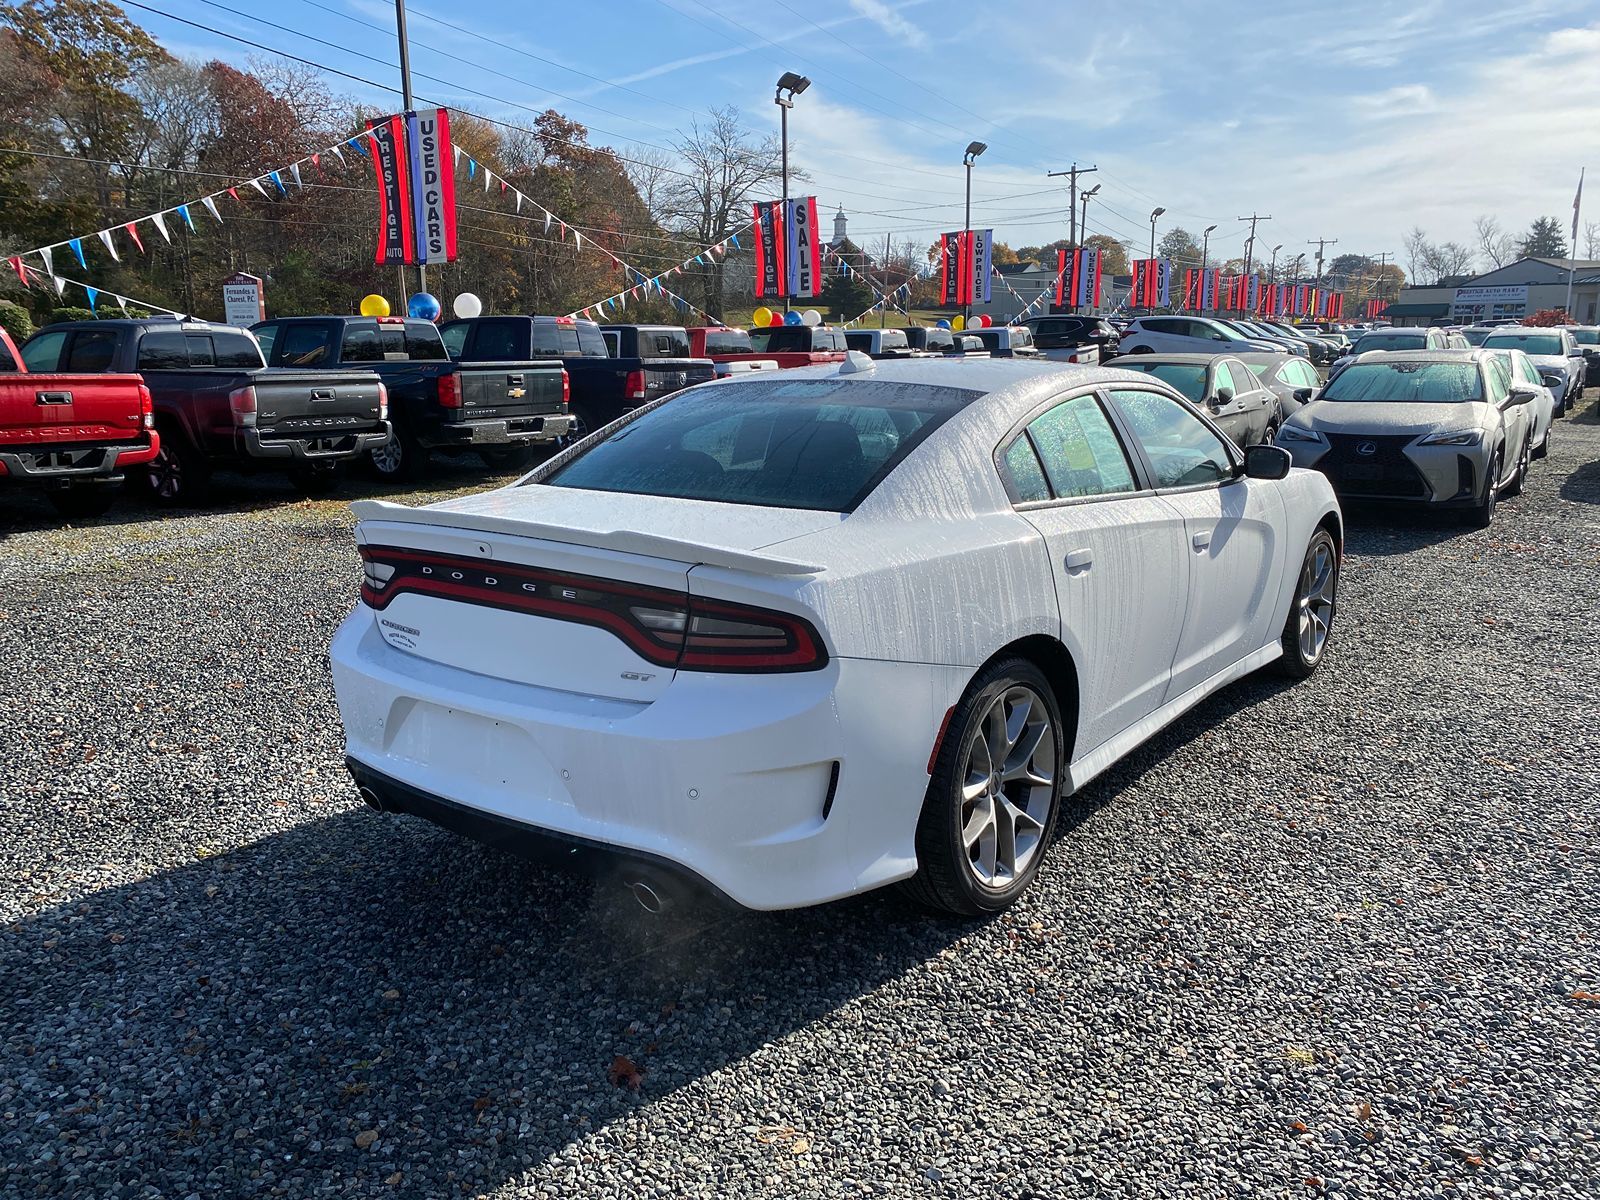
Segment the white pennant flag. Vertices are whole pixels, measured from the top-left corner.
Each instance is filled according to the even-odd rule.
[[[490,182],[493,176],[493,172],[485,166],[483,173],[484,181],[484,191],[486,194],[489,190]]]
[[[297,162],[290,165],[290,170],[291,176],[296,186],[303,189],[305,185],[302,180],[300,169],[300,164]]]
[[[260,178],[256,178],[249,181],[251,186],[263,196],[267,198],[268,194],[263,186]]]
[[[454,164],[458,167],[461,154],[462,154],[462,147],[458,144],[453,144],[453,152]]]
[[[53,257],[51,249],[48,247],[37,250],[45,265],[47,271],[54,276],[53,267]]]
[[[207,196],[202,198],[202,203],[207,210],[220,225],[222,221],[214,196]]]
[[[552,220],[552,215],[548,210],[544,210],[544,218],[543,229],[544,233],[548,234]]]
[[[100,230],[98,236],[114,261],[120,261],[120,257],[113,240],[110,230]]]
[[[582,242],[581,235],[575,228],[573,232],[576,247],[581,249]]]
[[[342,164],[346,164],[341,145],[336,145],[330,148],[332,151]]]
[[[127,312],[127,303],[126,298],[120,295],[113,297],[125,315]]]
[[[524,199],[524,195],[518,190],[516,193],[516,212],[520,214]]]
[[[166,226],[163,213],[154,213],[150,218],[165,240],[170,244],[171,240],[170,234]]]
[[[59,297],[64,295],[64,287],[67,281],[62,277],[52,274],[52,280]]]

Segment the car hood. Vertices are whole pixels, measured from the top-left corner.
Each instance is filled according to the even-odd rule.
[[[1300,409],[1285,423],[1326,433],[1381,435],[1417,435],[1484,428],[1489,422],[1493,407],[1482,402],[1449,404],[1368,403],[1336,401],[1313,401]]]
[[[1528,357],[1531,363],[1538,369],[1552,369],[1564,371],[1569,369],[1569,358],[1559,355],[1530,355]]]

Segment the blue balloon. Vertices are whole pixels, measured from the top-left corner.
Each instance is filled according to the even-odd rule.
[[[801,312],[797,310],[791,310],[784,315],[784,324],[791,326],[802,325],[803,319]]]
[[[430,293],[423,292],[412,295],[409,299],[407,307],[409,317],[432,321],[437,320],[442,311],[440,301]]]
[[[948,319],[939,319],[936,323],[936,328],[948,330],[952,328],[951,323]]]

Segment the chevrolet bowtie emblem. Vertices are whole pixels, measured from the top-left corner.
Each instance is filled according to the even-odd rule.
[[[510,399],[519,399],[525,396],[525,389],[521,388],[509,388],[507,394]]]

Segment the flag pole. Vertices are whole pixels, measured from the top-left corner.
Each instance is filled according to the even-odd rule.
[[[1572,322],[1572,299],[1575,273],[1576,245],[1582,189],[1585,169],[1580,167],[1580,180],[1574,202],[1570,244],[1569,249],[1569,273],[1564,310],[1568,321]]]

